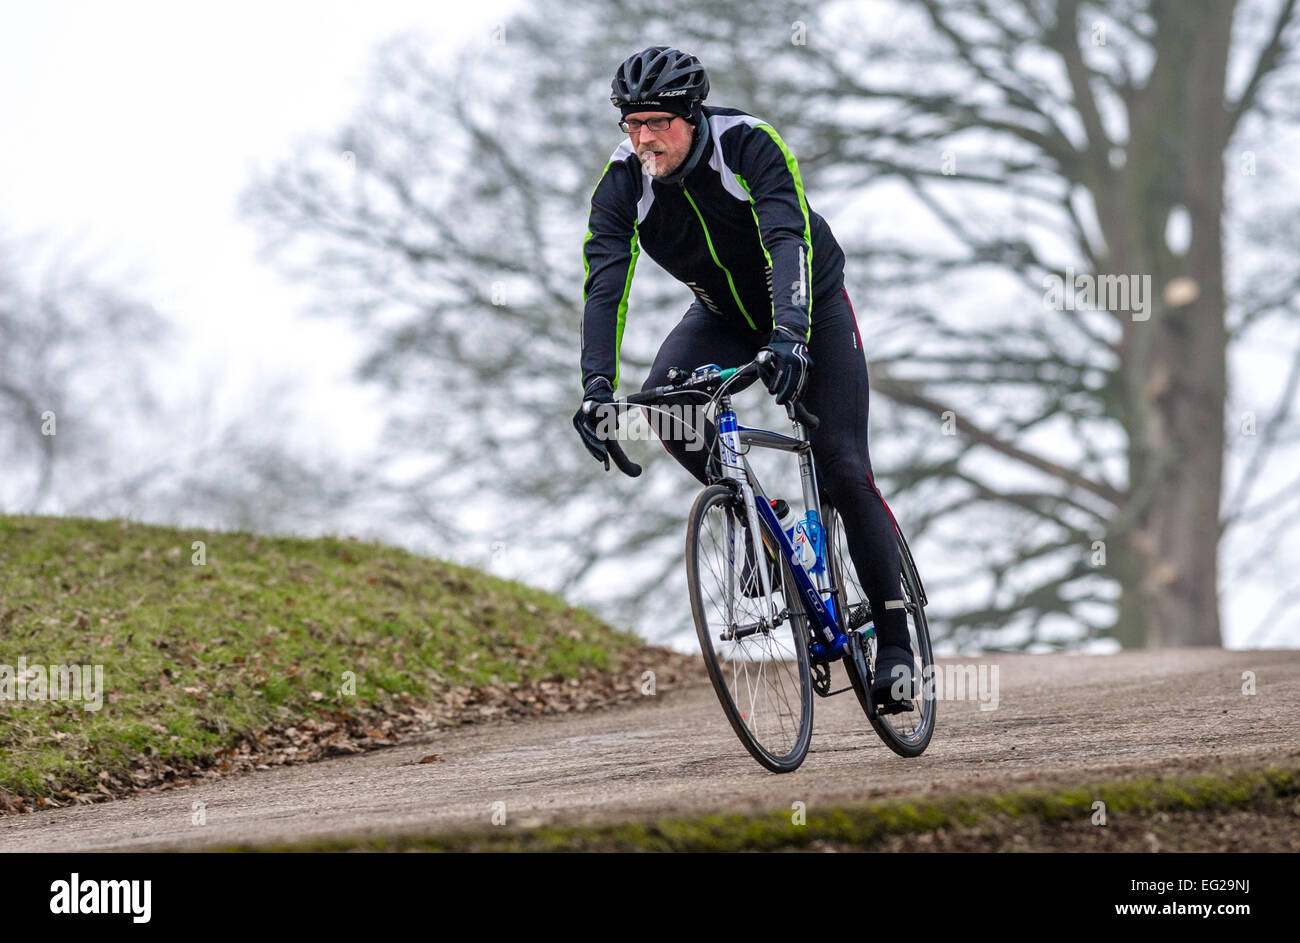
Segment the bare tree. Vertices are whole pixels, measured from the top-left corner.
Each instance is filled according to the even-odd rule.
[[[49,247],[49,239],[29,238],[20,245],[15,238],[0,242],[0,452],[4,457],[5,480],[0,502],[10,510],[31,512],[57,507],[56,492],[60,477],[88,470],[93,474],[106,474],[115,419],[126,412],[150,415],[158,405],[143,379],[150,350],[165,342],[165,324],[150,307],[94,275],[95,263],[79,259],[72,249]]]
[[[538,2],[491,42],[486,35],[455,62],[433,65],[418,37],[397,38],[378,53],[372,85],[357,117],[329,141],[312,144],[249,187],[245,208],[263,229],[271,258],[321,287],[320,310],[349,316],[373,337],[360,376],[385,383],[392,397],[386,465],[405,460],[410,511],[437,534],[461,534],[468,520],[485,549],[493,539],[527,545],[561,576],[556,583],[606,601],[611,615],[678,613],[681,525],[690,489],[654,448],[638,453],[649,474],[637,483],[605,475],[579,447],[567,420],[576,404],[582,229],[590,190],[616,140],[607,99],[610,72],[626,54],[658,40],[692,50],[709,66],[716,100],[772,120],[798,153],[813,198],[850,252],[849,285],[864,312],[874,389],[895,405],[877,413],[876,468],[886,494],[909,508],[904,527],[932,534],[954,562],[934,612],[955,636],[1012,645],[1112,635],[1128,645],[1218,643],[1218,549],[1222,490],[1230,305],[1224,282],[1224,160],[1229,144],[1264,108],[1290,58],[1292,1],[1237,11],[1236,4],[931,2],[890,4]],[[623,344],[624,383],[636,383],[689,296],[643,262]],[[1129,305],[1056,311],[1044,301],[1044,279],[1075,268],[1094,281],[1148,275],[1156,293],[1145,313]],[[1275,315],[1287,284],[1247,302],[1236,322],[1243,332]],[[1280,405],[1255,443],[1261,469],[1291,415]],[[1231,49],[1248,62],[1236,87],[1227,80]],[[919,237],[896,223],[921,211],[927,221]],[[1186,246],[1170,246],[1171,219],[1191,233]],[[1260,479],[1253,459],[1242,480]]]
[[[1127,305],[1056,311],[1049,306],[934,305],[911,321],[924,328],[876,359],[875,388],[897,402],[955,425],[954,444],[899,482],[908,489],[934,479],[963,487],[935,509],[948,518],[962,508],[993,503],[1024,524],[990,558],[988,602],[952,617],[964,624],[995,626],[1067,616],[1133,645],[1219,644],[1218,553],[1222,510],[1230,307],[1224,276],[1225,163],[1230,142],[1290,60],[1295,38],[1293,0],[1268,5],[1080,2],[991,4],[977,0],[927,0],[902,11],[890,42],[841,42],[815,50],[804,90],[818,119],[812,133],[846,170],[845,183],[876,187],[897,180],[931,213],[952,246],[873,245],[878,280],[904,292],[989,285],[984,273],[997,271],[1041,298],[1051,278],[1076,267],[1097,290],[1126,276],[1149,277],[1156,294],[1144,312]],[[1106,582],[1119,583],[1118,618],[1083,614],[1099,598],[1096,541],[1104,538]],[[1252,469],[1263,464],[1295,395],[1288,388],[1256,445]],[[1272,315],[1290,300],[1284,290],[1255,300],[1251,306]],[[846,102],[875,105],[865,118],[848,118]],[[1234,37],[1242,83],[1227,80]],[[943,43],[942,69],[931,66],[936,38]],[[1268,28],[1256,39],[1253,25],[1262,16]]]
[[[130,518],[160,524],[267,533],[319,534],[345,532],[379,535],[365,512],[371,507],[385,508],[385,499],[362,460],[349,459],[331,447],[313,443],[302,434],[296,387],[283,378],[263,387],[242,389],[233,410],[218,412],[212,393],[228,386],[217,369],[196,380],[194,393],[169,396],[163,406],[146,420],[140,415],[121,416],[113,444],[113,471],[68,490],[63,512],[75,515]]]
[[[581,392],[576,363],[581,305],[581,243],[588,197],[602,158],[617,143],[616,114],[608,104],[608,55],[589,53],[581,66],[531,54],[584,27],[536,19],[509,24],[506,45],[470,50],[456,63],[432,66],[419,37],[401,37],[379,50],[371,92],[357,119],[326,144],[301,153],[250,189],[245,205],[264,227],[272,257],[322,286],[322,308],[345,312],[374,337],[358,375],[384,385],[390,397],[385,449],[375,466],[403,468],[388,484],[407,494],[406,518],[419,520],[445,545],[506,546],[557,565],[556,588],[573,588],[583,577],[622,582],[621,598],[635,598],[679,569],[682,516],[689,495],[680,477],[656,475],[662,449],[639,450],[648,475],[637,482],[606,474],[580,448],[569,420]],[[634,286],[638,310],[657,313],[628,323],[622,366],[630,378],[646,373],[658,339],[686,306],[684,296],[645,267]],[[616,549],[631,576],[593,574],[602,556]],[[511,88],[511,75],[528,79],[528,89]]]
[[[169,319],[131,289],[98,275],[98,264],[38,238],[0,243],[0,454],[3,458],[0,511],[133,518],[153,522],[265,531],[343,529],[336,523],[345,512],[356,512],[362,499],[382,502],[382,497],[367,490],[368,473],[349,467],[332,451],[311,448],[295,434],[298,422],[292,406],[294,391],[283,384],[264,390],[246,390],[244,411],[225,416],[215,415],[211,394],[223,385],[219,373],[198,380],[193,394],[159,390],[152,364],[176,352],[177,333]]]

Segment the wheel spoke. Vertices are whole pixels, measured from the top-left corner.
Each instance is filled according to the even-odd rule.
[[[746,563],[747,529],[740,523],[728,500],[716,500],[706,506],[695,524],[693,578],[701,640],[710,647],[704,654],[715,661],[730,704],[723,703],[739,720],[755,745],[783,768],[792,768],[802,760],[811,723],[811,694],[806,655],[796,647],[803,622],[793,612],[778,626],[773,624],[775,614],[787,608],[780,591],[779,564],[769,561],[761,540],[752,541],[755,559]],[[763,596],[757,566],[765,566],[773,589],[771,597]],[[751,628],[746,635],[735,636],[734,629],[743,626]]]

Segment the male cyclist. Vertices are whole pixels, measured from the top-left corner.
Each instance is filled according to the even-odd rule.
[[[900,584],[900,559],[892,516],[874,484],[868,448],[868,376],[856,320],[842,280],[844,255],[825,220],[809,208],[797,161],[773,127],[756,117],[732,108],[704,106],[710,83],[697,57],[658,45],[631,56],[618,69],[612,83],[612,103],[620,109],[626,140],[613,152],[592,195],[588,234],[582,246],[586,270],[581,355],[583,403],[573,420],[589,452],[608,469],[610,452],[622,456],[616,439],[603,437],[600,406],[611,402],[619,381],[619,355],[632,277],[640,248],[694,293],[695,300],[661,346],[643,388],[665,385],[670,367],[690,369],[703,364],[742,365],[766,348],[773,358],[762,379],[779,404],[800,401],[821,420],[810,439],[824,495],[842,516],[852,561],[871,605],[879,643],[873,695],[881,703],[890,700],[896,667],[914,668]],[[707,484],[708,451],[665,436],[663,445],[696,479]]]

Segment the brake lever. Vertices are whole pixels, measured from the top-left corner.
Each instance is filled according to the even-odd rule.
[[[617,441],[610,440],[606,442],[608,455],[612,458],[616,466],[625,474],[632,478],[639,477],[643,470],[641,466],[628,458]]]
[[[788,404],[789,408],[788,413],[792,419],[798,420],[811,430],[816,430],[820,424],[819,418],[805,407],[801,401],[797,401],[792,404]]]

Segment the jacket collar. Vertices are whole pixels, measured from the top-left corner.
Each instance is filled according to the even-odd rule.
[[[655,182],[667,185],[674,184],[684,186],[686,180],[702,167],[706,167],[714,145],[707,112],[701,105],[692,140],[692,144],[687,156],[680,167],[671,174],[662,177],[654,178]]]

